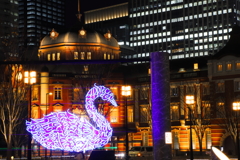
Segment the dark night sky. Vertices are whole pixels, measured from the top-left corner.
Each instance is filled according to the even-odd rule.
[[[81,12],[81,14],[84,14],[85,11],[96,9],[109,6],[118,4],[128,2],[128,0],[80,0]],[[74,24],[76,20],[76,16],[78,8],[78,0],[67,0],[66,9],[66,16],[67,26],[72,26],[72,24]]]
[[[81,0],[81,10],[84,11],[88,11],[88,10],[100,8],[113,5],[122,3],[127,2],[129,1],[127,0]]]

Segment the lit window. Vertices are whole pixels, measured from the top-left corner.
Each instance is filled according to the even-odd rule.
[[[117,123],[119,121],[118,116],[119,118],[118,108],[115,108],[115,107],[111,109],[110,114],[110,122],[115,123]]]
[[[114,99],[117,100],[118,98],[118,87],[110,87],[111,90],[114,95]]]
[[[231,63],[227,63],[227,69],[228,71],[232,70],[232,64]]]
[[[178,106],[172,106],[171,109],[171,119],[174,120],[179,120],[179,115]]]
[[[217,83],[216,84],[216,92],[224,92],[224,82],[219,82]]]
[[[198,65],[198,63],[194,63],[194,71],[198,71],[199,70]]]
[[[217,67],[217,71],[220,71],[218,72],[222,71],[222,64],[218,64]]]
[[[54,90],[54,98],[55,100],[59,100],[62,99],[62,88],[60,87],[55,87]]]
[[[38,100],[38,87],[36,86],[33,87],[32,99],[33,101]]]
[[[53,53],[52,56],[52,61],[55,61],[55,53]]]
[[[87,59],[90,60],[91,58],[91,52],[87,52]]]
[[[75,60],[78,59],[78,52],[74,52],[74,58]]]
[[[240,62],[237,62],[236,65],[236,69],[239,70],[240,68]]]
[[[148,112],[149,108],[148,110],[148,105],[141,105],[140,108],[140,122],[144,123],[148,122],[148,114],[149,116]]]
[[[51,59],[51,54],[48,54],[47,58],[49,62]]]
[[[114,55],[112,55],[111,59],[114,59]]]
[[[57,53],[57,60],[60,60],[60,53]]]
[[[110,56],[112,55],[108,54],[108,59],[112,59],[111,58]]]
[[[132,106],[128,106],[128,122],[133,122],[134,117],[133,116],[133,107]]]
[[[106,53],[104,53],[104,60],[106,60]]]
[[[87,72],[88,70],[88,65],[84,65],[84,71]]]
[[[83,52],[81,52],[81,60],[84,60],[85,58],[85,53]]]

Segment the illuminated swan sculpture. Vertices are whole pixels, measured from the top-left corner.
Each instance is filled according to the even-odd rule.
[[[105,118],[105,117],[98,112],[94,105],[94,100],[100,96],[103,100],[109,101],[112,105],[117,106],[114,96],[110,89],[103,86],[95,86],[89,90],[86,96],[86,100],[85,107],[91,121],[83,117],[79,117],[72,113],[68,111],[64,112],[53,112],[47,115],[40,119],[33,119],[29,122],[28,120],[26,123],[27,127],[27,131],[31,133],[34,139],[40,143],[43,146],[49,149],[59,149],[69,151],[74,151],[78,152],[82,151],[91,150],[95,148],[101,147],[107,144],[112,134],[112,129],[109,122]]]

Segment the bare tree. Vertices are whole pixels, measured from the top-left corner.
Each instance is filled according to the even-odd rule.
[[[226,133],[230,133],[229,134],[233,140],[235,145],[235,153],[237,153],[237,148],[238,134],[238,123],[239,119],[237,113],[237,111],[235,111],[227,105],[226,104],[223,97],[218,97],[218,102],[216,108],[216,122],[220,127],[225,129]]]
[[[13,142],[17,139],[22,139],[16,133],[16,131],[20,129],[20,125],[24,123],[25,120],[23,115],[26,114],[26,105],[24,97],[25,97],[26,91],[25,87],[23,86],[22,79],[22,73],[21,69],[22,69],[21,65],[13,65],[9,64],[9,65],[2,67],[2,71],[0,87],[0,92],[1,96],[0,97],[0,131],[4,137],[7,147],[7,159],[11,159]]]
[[[191,121],[188,123],[191,123],[191,128],[195,131],[198,141],[200,151],[200,155],[202,155],[203,147],[202,145],[203,141],[206,131],[207,127],[208,129],[211,123],[210,108],[210,106],[209,99],[205,98],[200,91],[201,89],[200,84],[195,85],[197,84],[195,82],[191,83],[192,82],[186,82],[184,83],[185,91],[186,96],[181,96],[180,103],[184,104],[182,109],[185,110],[185,115],[188,120],[191,115]],[[193,98],[189,105],[188,101],[187,103],[186,97],[187,95]]]
[[[199,144],[200,151],[200,155],[202,155],[202,144],[206,129],[209,128],[210,122],[210,106],[202,104],[202,107],[200,107],[201,112],[196,115],[192,116],[193,117],[192,120],[192,127],[194,130],[197,136]],[[191,113],[189,114],[193,114],[195,113]]]

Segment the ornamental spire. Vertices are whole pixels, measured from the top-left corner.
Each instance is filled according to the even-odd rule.
[[[81,18],[82,14],[80,12],[80,0],[78,0],[78,13],[76,15],[79,21],[81,21]]]

